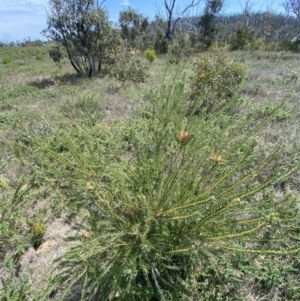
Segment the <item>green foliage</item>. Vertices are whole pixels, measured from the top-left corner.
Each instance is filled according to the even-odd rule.
[[[41,53],[37,53],[36,56],[36,60],[40,61],[44,60],[44,55]]]
[[[61,272],[56,279],[65,290],[62,299],[68,296],[83,300],[113,299],[120,300],[182,300],[192,295],[188,288],[195,276],[195,268],[206,265],[211,255],[218,257],[218,251],[279,254],[300,251],[297,247],[298,231],[294,224],[298,217],[297,201],[293,200],[276,201],[273,194],[264,193],[263,201],[255,196],[281,177],[272,167],[278,166],[279,148],[258,160],[256,156],[258,147],[254,137],[272,115],[258,123],[252,123],[249,117],[236,121],[234,115],[229,122],[223,123],[226,110],[238,102],[231,96],[227,103],[212,114],[187,114],[189,92],[184,85],[185,80],[181,78],[151,91],[148,102],[142,112],[139,122],[129,120],[125,127],[130,126],[122,138],[135,144],[130,153],[120,145],[120,135],[113,128],[96,128],[89,131],[85,128],[70,128],[70,134],[54,133],[51,144],[43,139],[34,139],[40,150],[39,158],[53,168],[53,176],[70,190],[70,204],[76,201],[76,212],[87,212],[85,221],[77,226],[90,234],[73,238],[79,242],[60,260]],[[240,65],[224,64],[234,73],[245,69]],[[220,92],[215,94],[216,102],[232,93],[231,89],[224,94]],[[76,287],[80,287],[77,297],[70,292],[76,292]],[[288,175],[298,167],[288,168]],[[195,112],[198,108],[197,101],[192,108]],[[282,102],[273,112],[282,107]],[[266,168],[272,172],[263,173]]]
[[[38,90],[36,87],[35,87],[28,85],[20,84],[22,85],[15,85],[14,87],[10,88],[0,87],[0,91],[2,92],[0,98],[1,100],[6,98],[13,99],[20,97],[24,97],[29,96],[39,91]]]
[[[110,55],[115,49],[119,42],[117,30],[112,28],[106,12],[100,7],[95,8],[94,4],[92,0],[80,1],[66,0],[50,0],[49,10],[47,23],[48,27],[43,32],[44,35],[53,41],[62,45],[72,66],[78,74],[91,77],[101,71],[102,64],[107,63]],[[52,49],[52,58],[58,63],[61,59],[61,53],[56,44]]]
[[[231,50],[243,50],[249,43],[249,45],[254,42],[256,33],[253,29],[249,29],[245,24],[238,23],[235,28],[229,39],[229,45]]]
[[[232,267],[238,270],[256,283],[261,294],[270,294],[274,288],[281,286],[280,295],[286,299],[284,300],[297,300],[299,293],[295,292],[300,288],[292,279],[297,276],[297,267],[299,267],[299,257],[298,255],[293,259],[286,257],[282,257],[262,254],[260,255],[254,255],[252,258],[243,254],[236,254],[234,263]]]
[[[176,33],[168,45],[168,58],[169,62],[178,64],[180,60],[186,60],[189,58],[192,53],[192,44],[189,33],[182,30],[178,29],[177,28]]]
[[[71,120],[75,123],[79,122],[83,124],[87,124],[92,126],[99,122],[103,118],[104,114],[103,103],[99,97],[88,92],[86,92],[81,94],[77,97],[76,101],[69,100],[63,103],[59,111],[66,117]]]
[[[1,277],[0,292],[0,300],[5,301],[19,301],[23,300],[38,301],[44,300],[44,296],[46,291],[42,292],[33,291],[33,286],[30,280],[30,274],[24,274],[20,275],[20,267],[11,257],[5,261],[3,270],[5,275],[5,279]]]
[[[131,82],[136,83],[145,82],[146,80],[148,67],[139,59],[135,58],[131,53],[124,49],[118,52],[115,63],[110,67],[109,74],[114,78],[123,83],[123,86],[127,82]]]
[[[198,59],[194,60],[194,72],[190,79],[189,85],[191,90],[191,100],[199,103],[201,111],[203,108],[209,112],[217,108],[230,99],[237,95],[237,93],[241,87],[246,75],[246,66],[240,63],[235,62],[221,53],[219,53],[213,56],[205,55],[201,55]]]
[[[299,50],[299,46],[300,42],[299,41],[294,42],[290,40],[292,39],[286,38],[282,38],[284,39],[281,39],[278,46],[278,50],[287,51],[298,52]]]
[[[20,61],[24,62],[25,59],[29,59],[36,58],[36,55],[40,54],[44,55],[47,53],[45,47],[37,47],[39,46],[31,47],[22,47],[18,46],[20,47],[7,47],[1,48],[0,46],[0,57],[5,58],[9,58],[9,62],[16,61]]]
[[[264,43],[263,39],[259,38],[255,38],[250,44],[249,42],[245,48],[245,50],[250,50],[252,51],[257,50],[264,49],[265,45],[265,41]]]
[[[2,59],[3,64],[8,64],[12,62],[13,61],[12,57],[8,56],[4,56]]]
[[[204,262],[197,267],[190,284],[190,290],[195,292],[194,296],[195,300],[204,301],[221,301],[225,300],[232,301],[236,301],[245,300],[245,295],[258,295],[266,297],[271,300],[274,298],[285,298],[282,300],[292,300],[296,301],[299,296],[297,292],[299,286],[293,279],[297,274],[297,268],[299,265],[299,256],[296,255],[294,259],[286,257],[263,254],[258,254],[232,253],[220,252],[220,256],[215,256],[211,253]],[[278,291],[277,287],[280,287],[280,293]]]
[[[268,104],[266,105],[260,105],[257,109],[255,113],[257,114],[257,119],[265,118],[270,115],[273,114],[273,117],[273,119],[277,121],[281,121],[291,118],[292,114],[287,109],[283,108],[280,109],[276,111],[276,112],[274,115],[273,113],[274,109],[276,106],[276,104]]]
[[[156,15],[154,20],[151,25],[154,27],[154,33],[152,38],[154,47],[156,53],[161,54],[166,54],[168,51],[168,42],[166,38],[165,39],[166,32],[165,34],[167,23],[166,25],[166,21],[160,17],[161,16]]]
[[[110,181],[109,175],[109,171],[115,160],[120,161],[122,157],[129,151],[133,151],[137,149],[140,138],[139,134],[146,124],[144,120],[121,121],[109,126],[99,123],[92,125],[81,120],[69,125],[63,124],[61,129],[57,129],[54,133],[48,128],[43,131],[24,133],[18,137],[19,152],[21,156],[35,154],[31,159],[35,168],[44,171],[43,176],[49,179],[54,178],[54,181],[61,182],[60,187],[62,191],[64,201],[70,211],[75,213],[83,207],[93,205],[94,200],[86,192],[87,187],[92,183],[91,179],[80,181],[81,175],[78,173],[72,181],[68,175],[62,183],[61,178],[73,168],[74,164],[78,165],[78,170],[89,168],[91,173],[101,177],[104,182]],[[46,149],[48,153],[38,153],[32,138],[33,135],[40,149]],[[69,160],[76,153],[81,153],[80,158],[76,157],[78,161],[68,164]],[[57,160],[48,157],[49,151]],[[78,199],[79,194],[86,195]]]
[[[6,263],[5,271],[7,275],[5,281],[1,279],[2,281],[3,289],[0,289],[0,299],[4,301],[11,301],[28,300],[28,294],[30,290],[31,289],[28,274],[27,276],[17,277],[16,276],[18,268],[15,263],[11,260],[8,260]],[[36,300],[37,301],[39,299],[35,298],[31,298],[32,301]]]
[[[203,14],[200,18],[199,23],[201,29],[200,34],[200,38],[203,50],[204,49],[206,49],[211,46],[215,38],[216,32],[217,34],[217,29],[215,20],[216,14],[218,14],[222,8],[223,4],[223,0],[210,0],[206,2],[206,6]]]
[[[267,43],[264,44],[263,49],[263,50],[270,51],[276,51],[277,49],[277,43],[274,41]]]
[[[62,47],[57,43],[53,42],[49,43],[47,47],[48,47],[49,56],[52,58],[55,63],[60,63],[63,57]]]
[[[241,293],[241,289],[243,285],[239,272],[235,266],[237,258],[234,254],[230,254],[219,252],[218,257],[211,254],[196,267],[196,269],[191,278],[190,286],[190,290],[194,292],[194,299],[200,301],[206,301],[243,300],[243,297]]]
[[[20,209],[27,201],[26,195],[27,195],[30,188],[21,182],[18,187],[14,190],[13,195],[9,192],[13,190],[3,181],[5,180],[0,179],[0,188],[1,192],[0,207],[0,259],[4,258],[7,252],[14,251],[16,257],[21,256],[20,252],[26,243],[22,234],[23,231],[24,234],[24,229],[22,231],[22,226],[24,227],[24,221]]]
[[[156,55],[155,51],[156,50],[152,49],[149,48],[145,50],[144,54],[147,60],[151,63],[155,60],[157,56]]]
[[[102,193],[101,187],[111,185],[113,192],[118,191],[113,200],[118,203],[124,187],[122,173],[124,162],[136,166],[136,158],[140,151],[154,146],[149,141],[148,135],[152,135],[152,110],[147,106],[140,115],[139,108],[148,103],[152,105],[155,94],[158,104],[168,98],[178,101],[176,94],[167,89],[165,93],[147,92],[159,83],[165,69],[165,80],[173,84],[175,80],[172,76],[175,70],[184,70],[189,78],[193,70],[190,62],[177,66],[169,66],[164,55],[157,61],[147,84],[120,88],[116,81],[108,78],[91,80],[81,79],[65,65],[60,71],[46,55],[42,65],[34,59],[37,52],[48,51],[46,46],[43,50],[24,47],[1,48],[0,60],[5,52],[13,58],[13,63],[9,66],[2,65],[0,72],[3,79],[0,88],[0,177],[6,188],[0,191],[0,213],[10,207],[13,194],[18,185],[16,181],[20,175],[33,177],[33,182],[25,197],[28,201],[21,206],[15,206],[13,211],[3,219],[0,232],[10,238],[0,243],[5,258],[14,262],[7,271],[4,267],[6,259],[0,260],[0,284],[1,298],[13,300],[54,300],[61,299],[64,282],[57,282],[57,289],[43,297],[38,297],[38,292],[47,282],[49,269],[54,269],[54,275],[62,270],[53,263],[52,258],[75,245],[71,242],[62,242],[43,253],[51,237],[60,242],[61,232],[78,222],[78,232],[73,228],[67,235],[73,235],[80,240],[74,243],[85,245],[97,232],[88,219],[88,210],[95,208],[95,199],[91,196],[96,187]],[[262,171],[263,177],[257,176],[258,184],[269,174],[279,173],[284,174],[300,165],[300,150],[298,133],[299,121],[297,114],[298,89],[297,85],[298,55],[289,53],[268,53],[260,51],[253,53],[238,52],[232,54],[249,66],[250,75],[246,77],[247,85],[242,90],[242,95],[248,95],[241,107],[231,99],[232,106],[216,117],[217,122],[201,135],[194,137],[192,129],[170,130],[167,139],[171,136],[177,142],[186,140],[185,149],[194,141],[187,138],[199,139],[210,137],[216,142],[213,147],[205,140],[208,149],[217,149],[219,139],[225,139],[228,134],[228,125],[234,131],[237,122],[245,119],[242,115],[251,112],[250,126],[267,118],[272,122],[264,132],[252,133],[258,143],[241,168],[241,172],[245,172],[266,159],[271,152],[281,145],[287,147],[281,154],[277,164],[271,165]],[[209,243],[200,245],[199,249],[211,251],[206,255],[198,254],[193,267],[183,283],[192,300],[219,300],[242,301],[251,296],[255,299],[296,301],[300,300],[299,254],[280,257],[262,254],[242,254],[221,248],[214,249]],[[285,196],[289,188],[294,195],[296,211],[299,200],[299,170],[266,191],[249,198],[249,204],[258,198],[266,207],[276,205],[265,215],[281,222],[274,232],[282,233],[282,237],[277,246],[282,249],[293,244],[290,240],[290,235],[299,238],[299,219],[292,220],[287,225],[275,212],[284,212],[279,206],[284,207],[292,202]],[[190,94],[189,85],[185,84],[185,91],[182,95],[182,110],[177,109],[174,119],[179,115],[189,120],[193,117],[208,122],[211,116],[199,113],[183,114],[189,108]],[[41,223],[47,227],[47,234],[42,240],[47,243],[34,255],[32,248],[33,225],[27,219],[32,223]],[[232,161],[213,151],[207,151],[206,161],[224,163],[216,165],[222,172]],[[240,241],[240,246],[271,248],[263,239],[263,232],[257,232],[255,243],[252,239]],[[291,89],[296,89],[285,106],[277,108],[279,97]],[[74,297],[67,300],[79,300],[84,283],[80,281],[72,290]],[[81,166],[88,168],[96,174],[95,178],[73,170]],[[156,277],[168,301],[173,299],[160,277]],[[160,107],[164,113],[157,117],[164,121],[169,111]],[[162,271],[161,276],[170,283],[168,271]],[[53,227],[57,221],[65,223],[66,228]],[[39,137],[39,150],[32,140],[33,136]],[[23,277],[27,278],[31,288],[22,285]],[[200,147],[199,157],[192,156],[191,161],[199,160],[203,154]],[[37,210],[45,210],[46,217],[37,214]],[[82,252],[97,253],[97,247]],[[209,184],[214,181],[208,175],[204,180]],[[164,151],[172,156],[170,149],[166,147]],[[153,157],[150,153],[148,162],[153,162]],[[14,256],[22,256],[20,263]],[[7,290],[2,290],[4,280]],[[19,262],[22,267],[18,275]],[[246,126],[241,132],[249,131]],[[95,221],[105,218],[104,214]],[[180,272],[174,266],[175,274]],[[149,47],[154,44],[149,39]],[[139,279],[136,284],[145,282]],[[141,172],[140,179],[146,175]],[[76,152],[80,158],[75,159]],[[180,285],[177,291],[180,296]],[[158,195],[156,188],[154,197]],[[270,229],[274,231],[274,223]],[[199,173],[203,174],[204,167]]]
[[[127,10],[121,11],[120,14],[119,18],[119,22],[121,29],[121,35],[124,41],[125,46],[128,50],[132,50],[132,48],[138,48],[139,44],[140,44],[139,41],[144,33],[145,33],[148,27],[148,20],[140,14],[139,14],[132,9],[130,8]]]

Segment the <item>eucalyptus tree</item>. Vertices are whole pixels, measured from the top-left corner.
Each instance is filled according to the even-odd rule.
[[[140,14],[139,14],[135,11],[133,9],[129,8],[128,10],[123,10],[125,11],[120,12],[119,18],[119,22],[121,30],[121,35],[124,41],[125,46],[129,49],[131,50],[132,48],[137,46],[138,39],[140,39],[143,33],[145,33],[148,27],[148,20]]]
[[[206,0],[206,2],[203,15],[201,16],[199,21],[200,29],[200,37],[202,44],[203,47],[205,48],[209,47],[212,43],[215,37],[217,31],[216,22],[216,17],[217,15],[221,10],[223,6],[224,2],[223,0]]]
[[[151,34],[152,32],[153,38],[152,36],[155,51],[158,53],[167,53],[168,51],[168,42],[165,37],[166,22],[162,17],[157,14],[154,19],[150,24]]]
[[[245,29],[248,29],[250,26],[250,17],[254,6],[260,3],[262,1],[260,0],[247,0],[241,1],[239,0],[239,3],[242,10],[242,14],[244,15],[245,21]]]
[[[2,38],[0,38],[0,47],[1,47],[5,46],[9,44],[8,42],[9,34],[4,32],[0,32],[0,36],[2,36]]]
[[[284,2],[282,4],[287,14],[292,15],[297,19],[300,24],[300,0],[284,0]]]
[[[118,42],[118,34],[117,30],[112,28],[106,12],[101,6],[95,5],[93,0],[50,0],[47,15],[47,28],[42,33],[49,39],[63,46],[67,54],[67,57],[71,64],[78,74],[90,77],[100,72],[101,68],[103,62],[107,61]]]

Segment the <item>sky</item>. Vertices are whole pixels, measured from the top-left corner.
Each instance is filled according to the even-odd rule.
[[[0,0],[0,41],[10,42],[15,41],[21,41],[30,37],[32,40],[45,38],[41,35],[41,31],[46,28],[46,8],[48,4],[48,0]],[[145,16],[148,16],[151,20],[157,12],[164,16],[164,11],[163,0],[105,0],[104,5],[108,12],[110,20],[114,21],[118,21],[119,12],[130,7]],[[284,0],[247,0],[253,2],[259,2],[253,7],[253,11],[263,11],[267,8],[276,11],[282,10],[280,5]],[[240,13],[246,0],[225,0],[225,5],[222,12],[225,14]],[[177,0],[177,12],[187,4],[190,0]],[[198,9],[199,13],[202,11],[205,0],[202,0]]]

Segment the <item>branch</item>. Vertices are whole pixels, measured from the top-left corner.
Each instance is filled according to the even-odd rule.
[[[166,0],[164,0],[164,3],[167,10],[170,16],[171,15],[172,16],[173,11],[175,4],[176,0],[173,0],[171,9],[169,6],[170,5],[168,5]]]
[[[99,6],[99,0],[97,0],[97,8],[102,6],[106,0],[103,0],[100,4]]]
[[[201,1],[202,0],[198,0],[195,4],[194,1],[195,0],[193,0],[191,4],[184,9],[181,14],[182,16],[189,8],[197,6]]]
[[[299,5],[299,1],[291,1],[291,7],[293,12],[299,20],[300,14],[300,10],[299,12],[300,8]]]
[[[176,24],[183,14],[189,9],[196,6],[200,3],[201,0],[192,0],[190,4],[181,12],[180,17],[178,17],[175,21],[173,25],[173,27],[171,30],[171,24],[173,17],[173,13],[175,5],[176,0],[172,0],[170,4],[170,6],[167,2],[167,0],[164,0],[164,4],[167,11],[167,23],[166,36],[164,36],[168,39],[171,39],[175,29]]]
[[[103,5],[106,0],[104,0],[100,3],[100,7]],[[98,5],[98,0],[97,3]]]
[[[155,283],[155,285],[158,291],[162,301],[166,301],[166,300],[160,287],[157,281],[155,273],[153,269],[151,269],[151,271],[152,277]],[[175,3],[175,0],[174,1]]]

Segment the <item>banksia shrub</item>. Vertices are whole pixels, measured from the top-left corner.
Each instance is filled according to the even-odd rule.
[[[201,54],[198,59],[194,59],[194,72],[190,79],[189,83],[191,94],[191,100],[195,102],[199,102],[199,109],[203,109],[210,111],[221,105],[223,101],[229,100],[235,96],[241,87],[246,75],[246,66],[240,63],[234,61],[220,53],[213,56],[205,55]]]
[[[88,130],[80,130],[73,138],[62,136],[59,131],[54,135],[61,145],[65,145],[64,152],[56,152],[54,147],[49,149],[44,139],[35,140],[41,151],[40,157],[46,164],[49,160],[67,168],[51,174],[59,181],[71,184],[70,202],[78,202],[78,208],[74,212],[83,213],[84,223],[78,224],[78,230],[84,229],[89,235],[74,237],[78,241],[60,262],[61,271],[57,278],[59,288],[65,289],[62,299],[91,300],[143,300],[147,301],[192,299],[190,284],[197,269],[221,251],[275,254],[287,254],[300,251],[298,239],[299,211],[296,200],[276,200],[271,192],[263,194],[263,199],[255,197],[258,192],[265,192],[266,187],[272,187],[275,181],[287,176],[299,167],[284,166],[286,174],[277,174],[280,149],[276,149],[257,160],[260,151],[255,138],[259,130],[270,120],[272,115],[257,124],[245,117],[238,120],[232,118],[230,123],[220,126],[225,109],[238,104],[236,98],[230,98],[227,103],[212,114],[186,114],[187,102],[189,94],[183,79],[173,80],[172,84],[165,84],[151,92],[140,116],[141,122],[133,121],[129,134],[134,137],[134,149],[129,154],[127,149],[115,148],[121,136],[113,128],[96,132],[91,136]],[[216,97],[226,95],[221,91],[217,91]]]
[[[147,60],[151,63],[155,60],[157,56],[156,55],[155,50],[148,48],[149,49],[145,50],[144,54]]]

